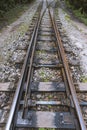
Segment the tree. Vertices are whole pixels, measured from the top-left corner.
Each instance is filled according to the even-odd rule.
[[[68,1],[74,8],[75,9],[80,9],[81,13],[87,13],[87,0],[78,0],[80,1],[76,0],[65,0]]]
[[[4,12],[5,12],[14,7],[15,6],[17,5],[15,4],[20,4],[29,2],[31,0],[0,0],[0,17],[3,17]]]

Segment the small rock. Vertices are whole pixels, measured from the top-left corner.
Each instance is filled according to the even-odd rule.
[[[18,51],[14,52],[10,60],[11,62],[18,63],[23,63],[23,62],[25,58],[26,52],[23,50],[16,50]]]
[[[41,94],[40,96],[38,93],[37,98],[41,98]]]
[[[69,59],[69,64],[73,66],[78,66],[80,64],[78,60],[75,60],[71,59],[70,61]]]

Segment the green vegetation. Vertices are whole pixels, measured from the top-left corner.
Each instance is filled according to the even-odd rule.
[[[47,52],[43,50],[40,50],[36,51],[37,56],[38,55],[44,53],[45,53]]]
[[[69,4],[67,5],[71,5],[71,7],[78,10],[79,8],[80,10],[80,11],[83,15],[83,13],[87,13],[87,0],[78,0],[80,1],[76,0],[67,0],[65,1]]]
[[[87,25],[87,14],[80,14],[82,13],[78,10],[75,10],[73,11],[76,17],[77,17],[83,22]]]
[[[9,24],[16,20],[18,17],[19,19],[19,16],[29,8],[29,3],[33,0],[1,0],[0,3],[0,29],[4,26]]]
[[[48,108],[51,109],[53,107],[50,105],[48,105]]]
[[[46,130],[43,128],[39,128],[39,130]]]
[[[83,76],[80,78],[81,82],[86,83],[87,81],[87,77]]]
[[[19,18],[19,17],[23,12],[27,10],[29,5],[25,4],[27,5],[18,5],[12,9],[5,13],[4,17],[3,15],[4,19],[5,19],[9,22],[7,23],[12,23],[14,21],[18,18]]]
[[[78,0],[80,1],[76,0],[66,0],[66,3],[69,8],[72,9],[73,12],[76,17],[77,17],[83,22],[87,25],[87,0]]]
[[[52,97],[52,95],[49,95],[48,98],[51,99]]]
[[[70,21],[70,17],[67,13],[65,16],[65,19],[68,21]]]
[[[26,4],[22,5],[18,5],[12,9],[11,9],[4,14],[2,19],[1,17],[0,20],[0,28],[1,28],[12,23],[13,22],[18,18],[21,17],[19,16],[23,14],[22,13],[26,11],[28,8],[29,4]]]
[[[56,129],[48,128],[39,128],[39,130],[54,130]]]
[[[5,13],[6,12],[10,10],[10,9],[16,7],[19,3],[19,5],[27,3],[31,1],[32,0],[1,0],[0,3],[0,17],[3,17]]]

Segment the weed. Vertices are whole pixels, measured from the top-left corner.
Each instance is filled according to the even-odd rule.
[[[52,97],[52,95],[49,95],[48,98],[51,99]]]
[[[67,13],[65,16],[65,19],[68,21],[70,21],[70,17]]]
[[[53,107],[51,105],[47,105],[49,106],[47,107],[51,109]]]
[[[86,83],[87,81],[87,77],[83,76],[80,78],[80,80],[81,82]]]

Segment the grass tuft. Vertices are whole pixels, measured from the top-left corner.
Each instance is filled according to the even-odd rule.
[[[80,80],[81,82],[86,83],[87,81],[87,77],[83,76],[80,78]]]

